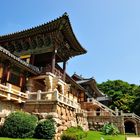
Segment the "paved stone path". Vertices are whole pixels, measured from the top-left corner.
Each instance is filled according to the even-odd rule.
[[[140,137],[127,137],[127,140],[140,140]]]

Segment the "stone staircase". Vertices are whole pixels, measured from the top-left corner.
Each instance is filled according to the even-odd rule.
[[[92,103],[97,105],[105,111],[107,111],[111,113],[111,115],[114,115],[112,116],[116,115],[116,112],[104,105],[95,99],[93,98],[89,98],[88,97],[87,102]]]

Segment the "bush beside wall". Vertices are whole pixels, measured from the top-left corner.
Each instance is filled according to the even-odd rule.
[[[35,116],[28,113],[22,112],[13,112],[15,113],[11,113],[6,119],[3,126],[1,131],[3,136],[7,137],[16,138],[28,138],[33,136],[36,125],[38,120]]]
[[[34,137],[39,139],[43,139],[52,140],[54,138],[55,132],[55,123],[53,119],[47,119],[47,120],[39,122],[36,128],[35,127],[35,132]]]
[[[105,124],[104,124],[103,128],[100,130],[106,135],[116,135],[120,133],[117,127],[112,123],[107,123]]]

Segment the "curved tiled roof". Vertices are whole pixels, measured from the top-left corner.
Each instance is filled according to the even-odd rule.
[[[76,38],[73,32],[70,21],[67,14],[66,13],[64,14],[60,17],[56,19],[36,27],[25,30],[18,32],[17,32],[11,34],[0,36],[0,45],[3,42],[13,41],[16,40],[32,36],[43,33],[49,33],[57,30],[61,30],[63,33],[65,37],[69,42],[70,43],[72,43],[72,46],[80,52],[77,54],[82,54],[87,52],[80,44]]]
[[[6,55],[8,57],[18,62],[25,67],[29,69],[35,73],[38,74],[36,73],[40,73],[40,72],[39,68],[28,63],[22,60],[18,57],[17,57],[9,52],[9,51],[0,46],[0,55],[1,53]]]

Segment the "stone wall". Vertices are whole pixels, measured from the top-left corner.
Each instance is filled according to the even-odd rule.
[[[93,117],[88,117],[89,127],[89,129],[94,130],[100,130],[103,126],[104,124],[110,122],[108,123],[112,123],[116,126],[117,126],[121,134],[124,134],[125,133],[124,126],[124,118],[121,116],[91,116]]]
[[[32,103],[27,101],[24,107],[24,111],[30,112],[31,113],[37,115],[37,116],[40,120],[45,119],[49,118],[47,117],[52,117],[56,122],[56,131],[55,140],[60,140],[60,137],[63,132],[64,131],[68,128],[72,126],[74,126],[81,125],[84,130],[88,130],[88,127],[87,116],[81,115],[76,114],[76,109],[73,108],[63,104],[56,102],[47,102],[42,103],[36,102]]]
[[[20,104],[15,104],[14,102],[10,101],[0,101],[0,125],[4,125],[3,124],[5,120],[5,117],[9,115],[9,113],[14,112],[12,111],[22,110],[22,105]]]

